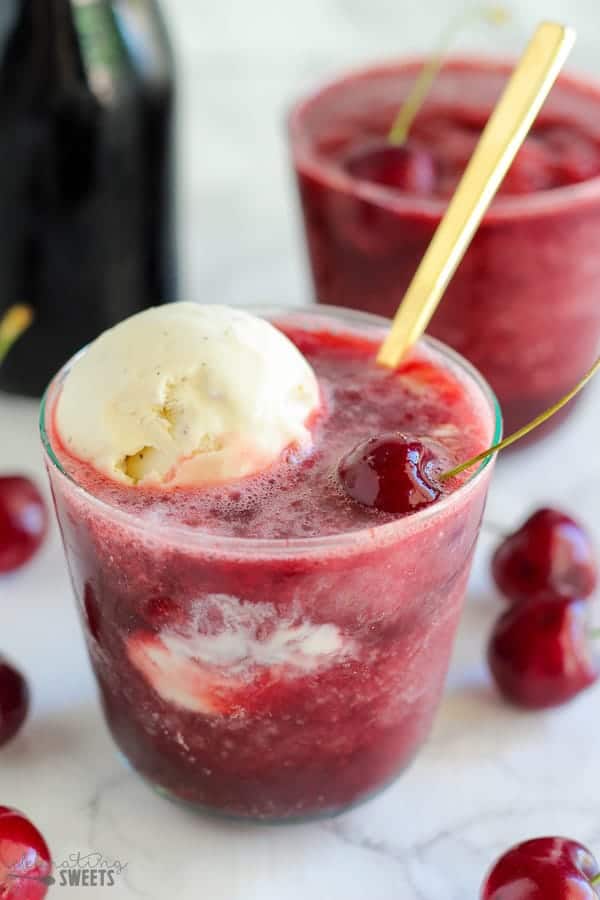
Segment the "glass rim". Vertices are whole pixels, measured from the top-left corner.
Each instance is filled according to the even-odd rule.
[[[368,80],[369,75],[418,70],[429,58],[423,54],[416,54],[401,58],[394,58],[346,69],[337,76],[323,81],[299,98],[288,111],[287,123],[293,161],[296,168],[307,170],[330,188],[341,193],[349,193],[393,212],[425,216],[438,221],[447,208],[447,199],[403,194],[385,186],[361,180],[346,172],[338,165],[327,161],[314,151],[304,128],[303,120],[306,111],[335,90],[349,86],[358,81]],[[600,199],[600,174],[581,182],[558,186],[521,195],[503,196],[485,212],[481,225],[554,213],[567,205],[590,202]],[[510,74],[517,61],[516,57],[499,56],[485,57],[479,54],[449,54],[442,66],[441,73],[473,69],[489,73]],[[562,72],[559,76],[554,89],[562,87],[596,100],[600,110],[600,81],[578,74]]]
[[[260,538],[223,535],[182,524],[161,524],[157,530],[156,523],[148,523],[137,513],[121,508],[96,496],[77,481],[62,465],[52,445],[46,424],[48,402],[53,391],[59,387],[73,363],[87,350],[85,346],[66,362],[48,384],[40,403],[39,426],[41,439],[47,464],[87,503],[100,509],[106,514],[125,522],[130,528],[145,533],[156,530],[162,540],[171,535],[178,546],[203,548],[214,555],[225,554],[296,558],[330,550],[366,548],[376,540],[384,543],[397,537],[403,531],[436,517],[444,512],[474,488],[494,459],[495,454],[486,457],[459,487],[435,503],[393,521],[364,527],[353,531],[316,536],[287,538]],[[255,305],[241,307],[263,317],[306,316],[359,324],[369,324],[380,329],[388,329],[392,322],[386,318],[366,312],[333,306],[315,304],[291,307]],[[426,334],[419,343],[424,343],[473,382],[484,399],[493,420],[493,433],[489,446],[496,444],[501,439],[503,424],[501,408],[494,392],[483,376],[469,361],[447,345]]]

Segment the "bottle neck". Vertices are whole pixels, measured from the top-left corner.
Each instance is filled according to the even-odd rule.
[[[0,91],[16,102],[28,101],[34,104],[45,101],[57,90],[62,91],[70,86],[85,83],[86,77],[74,22],[72,0],[21,0],[17,4],[17,11],[11,31],[8,36],[0,66]]]

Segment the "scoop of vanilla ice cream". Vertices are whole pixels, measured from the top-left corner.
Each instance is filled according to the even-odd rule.
[[[201,305],[180,302],[149,309],[126,320],[101,335],[74,364],[66,376],[57,405],[56,424],[61,439],[74,455],[92,464],[98,470],[125,483],[203,484],[238,478],[264,469],[292,443],[306,448],[313,441],[306,420],[321,406],[318,382],[310,365],[287,337],[267,321],[242,310],[216,305]]]

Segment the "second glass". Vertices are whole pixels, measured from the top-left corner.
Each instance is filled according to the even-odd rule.
[[[600,331],[600,90],[593,84],[562,75],[552,91],[512,178],[511,192],[498,198],[486,215],[428,330],[468,358],[486,376],[500,401],[507,431],[515,430],[566,393],[592,364],[597,354]],[[352,176],[342,163],[354,146],[385,137],[424,60],[385,65],[353,73],[322,88],[295,107],[290,118],[291,146],[303,210],[316,296],[320,302],[393,316],[441,218],[458,176],[469,158],[477,138],[512,69],[509,65],[473,59],[452,61],[443,68],[414,126],[422,146],[429,142],[455,171],[427,187],[428,170],[416,174],[419,192],[402,191]],[[563,160],[562,186],[547,188],[556,158]]]

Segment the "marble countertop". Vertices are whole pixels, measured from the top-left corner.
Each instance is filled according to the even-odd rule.
[[[340,818],[309,825],[280,827],[235,825],[198,817],[159,798],[121,763],[103,724],[77,620],[56,526],[35,562],[21,572],[0,581],[0,651],[9,653],[30,678],[34,707],[23,733],[0,754],[0,802],[26,810],[46,835],[57,862],[77,852],[95,851],[128,864],[113,888],[54,888],[51,897],[168,900],[424,900],[474,900],[486,868],[499,852],[518,840],[547,833],[565,833],[600,850],[599,686],[564,709],[544,714],[522,714],[503,705],[491,687],[483,660],[487,635],[500,607],[489,579],[488,561],[498,530],[509,529],[542,502],[562,505],[585,520],[600,545],[600,472],[598,464],[600,383],[591,385],[566,427],[535,448],[512,453],[497,467],[445,696],[430,740],[410,770],[380,797]],[[179,51],[181,82],[181,226],[183,257],[183,298],[218,302],[303,302],[309,295],[285,151],[283,114],[291,98],[321,77],[372,57],[427,48],[447,6],[439,0],[412,7],[409,33],[403,5],[384,0],[303,0],[303,4],[278,4],[273,0],[210,5],[206,0],[169,0],[169,14]],[[0,396],[0,470],[27,471],[45,486],[36,431],[36,404]],[[540,16],[566,16],[567,0],[521,3],[518,20],[495,44],[509,51],[520,44]],[[569,17],[585,34],[594,20],[596,0],[568,0]],[[576,54],[576,66],[594,71],[598,64],[584,37]],[[464,46],[475,46],[482,36],[470,35]]]

